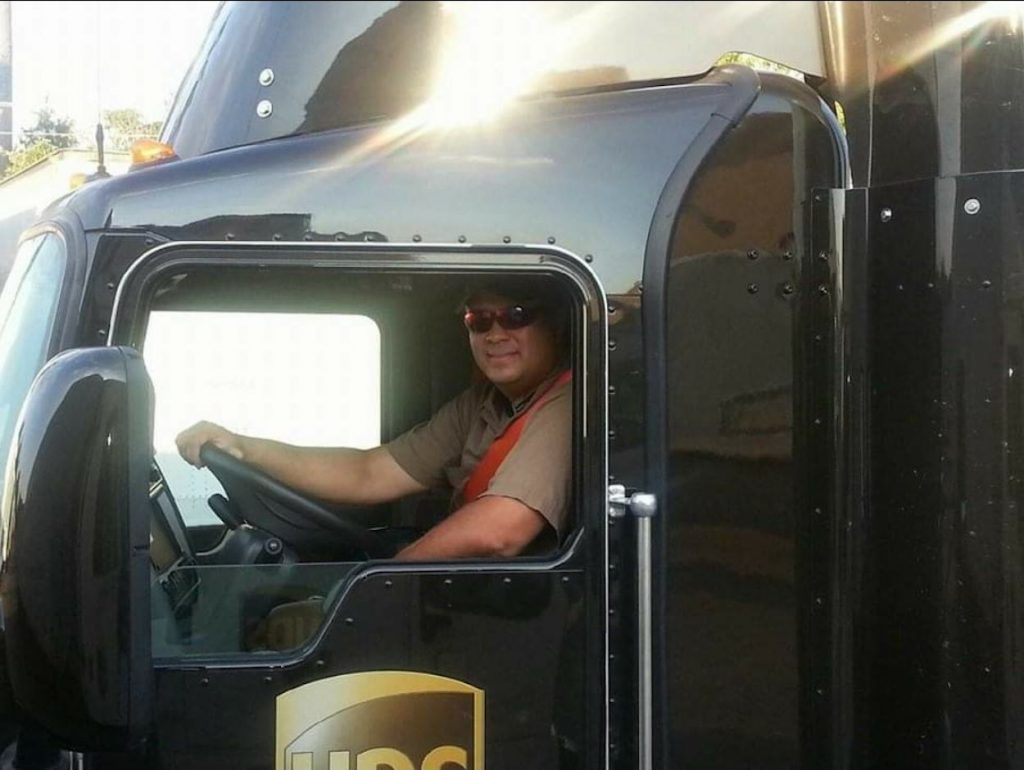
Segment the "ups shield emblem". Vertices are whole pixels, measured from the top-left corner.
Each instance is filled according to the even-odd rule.
[[[460,681],[434,675],[409,672],[365,672],[326,678],[285,692],[277,698],[275,770],[484,770],[484,692]]]

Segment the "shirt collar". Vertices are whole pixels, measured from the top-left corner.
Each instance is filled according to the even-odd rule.
[[[511,403],[497,388],[493,386],[492,401],[496,414],[502,415],[509,419],[513,419],[519,416],[524,412],[540,397],[549,390],[555,381],[562,374],[562,369],[556,367],[533,391]]]

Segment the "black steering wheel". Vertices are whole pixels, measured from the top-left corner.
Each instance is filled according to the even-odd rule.
[[[205,444],[200,451],[200,458],[220,482],[240,516],[248,523],[277,537],[301,554],[318,554],[359,550],[369,558],[389,558],[395,554],[395,546],[368,528],[345,517],[344,512],[329,509],[323,504],[298,492],[251,465],[210,444]]]

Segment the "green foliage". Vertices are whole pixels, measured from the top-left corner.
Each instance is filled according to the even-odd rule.
[[[140,138],[157,138],[161,129],[161,121],[145,122],[138,111],[130,108],[106,111],[103,116],[106,149],[114,151],[129,151],[133,142]]]
[[[28,128],[24,129],[17,148],[0,156],[0,166],[3,170],[0,179],[5,179],[21,172],[62,149],[76,146],[78,142],[73,130],[74,126],[72,119],[57,116],[51,108],[45,107],[36,113],[36,122]]]
[[[74,147],[78,144],[78,140],[74,133],[74,124],[70,118],[56,116],[53,110],[47,106],[36,112],[36,123],[32,126],[23,130],[19,149],[26,149],[41,142],[46,142],[58,149]]]
[[[2,179],[12,176],[23,171],[61,149],[46,139],[40,139],[28,144],[23,143],[18,149],[6,154],[7,165],[3,172]]]

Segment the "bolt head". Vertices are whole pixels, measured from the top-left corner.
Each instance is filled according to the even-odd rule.
[[[893,216],[893,212],[891,208],[887,207],[883,207],[880,212],[880,220],[884,223],[890,222]]]
[[[975,198],[969,198],[964,203],[964,211],[969,215],[976,215],[981,209],[981,204],[979,200]]]
[[[259,118],[267,118],[273,113],[273,106],[271,100],[261,100],[257,105],[256,112]]]
[[[273,70],[269,68],[264,68],[259,75],[259,83],[263,86],[269,86],[274,82],[275,76]]]

